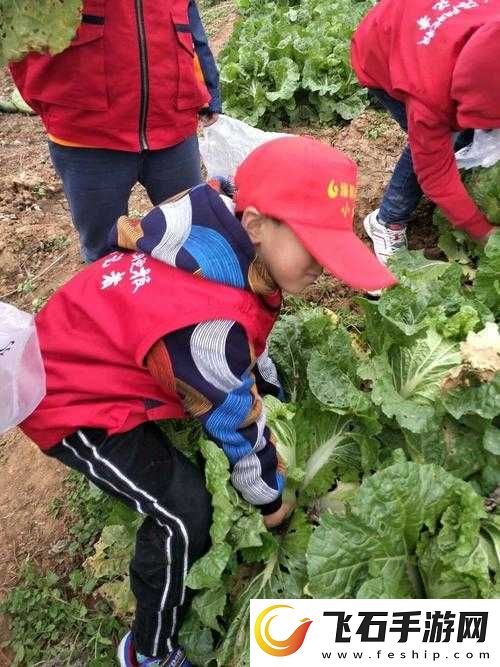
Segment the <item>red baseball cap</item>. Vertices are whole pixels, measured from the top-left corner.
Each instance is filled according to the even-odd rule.
[[[255,149],[241,164],[235,175],[236,193],[235,197],[236,211],[240,212],[250,206],[255,207],[261,214],[288,225],[315,259],[328,271],[352,287],[364,290],[376,290],[395,285],[398,281],[355,234],[352,227],[356,193],[357,165],[340,151],[309,137],[294,137],[290,136],[272,140]]]

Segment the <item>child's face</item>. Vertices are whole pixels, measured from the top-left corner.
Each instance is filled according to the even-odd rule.
[[[256,209],[249,207],[243,213],[242,222],[255,248],[258,255],[264,263],[272,278],[281,289],[291,294],[298,294],[314,282],[322,274],[322,268],[304,247],[299,239],[292,230],[285,224],[281,224],[260,215]]]

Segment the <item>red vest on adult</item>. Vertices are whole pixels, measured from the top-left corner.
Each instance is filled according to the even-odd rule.
[[[443,209],[452,222],[478,238],[492,230],[484,216],[467,194],[460,180],[454,159],[452,132],[464,129],[488,129],[500,127],[500,87],[498,83],[498,63],[500,56],[500,2],[495,0],[381,0],[367,15],[354,35],[352,45],[352,63],[361,85],[384,90],[405,104],[408,117],[408,132],[414,166],[420,184],[425,193]]]
[[[83,145],[129,151],[164,148],[178,143],[196,131],[198,110],[208,102],[210,97],[201,77],[196,75],[196,61],[188,17],[188,0],[143,0],[139,3],[128,0],[83,0],[82,23],[69,47],[55,56],[33,53],[11,67],[12,74],[23,97],[41,117],[48,133],[61,139]]]
[[[21,424],[22,430],[43,449],[48,449],[66,436],[82,427],[103,428],[110,434],[124,432],[145,421],[186,416],[172,376],[172,389],[169,393],[155,381],[145,366],[145,357],[155,342],[172,331],[204,321],[222,319],[238,321],[245,329],[257,357],[262,353],[276,316],[259,297],[247,291],[222,285],[169,266],[143,253],[126,251],[114,253],[84,269],[54,294],[35,318],[47,377],[47,395],[32,415]]]

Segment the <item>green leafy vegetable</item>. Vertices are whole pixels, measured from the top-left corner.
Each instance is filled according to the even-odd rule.
[[[53,54],[63,51],[69,44],[76,32],[81,19],[80,11],[82,4],[82,0],[38,0],[34,3],[30,0],[3,0],[0,6],[0,65],[4,65],[11,61],[18,60],[31,51],[49,51]]]
[[[368,105],[367,92],[360,88],[350,65],[350,38],[362,17],[374,3],[370,0],[359,1],[353,0],[279,0],[275,3],[269,0],[239,1],[240,9],[243,15],[220,57],[222,93],[225,113],[266,129],[284,123],[298,123],[313,120],[328,123],[352,119]]]
[[[479,167],[461,172],[462,180],[468,192],[492,225],[500,225],[500,161],[494,165],[488,168]],[[482,255],[482,250],[478,243],[461,230],[450,225],[446,217],[440,209],[436,209],[433,219],[440,232],[439,245],[448,258],[457,262],[463,267],[465,274],[474,278],[477,261]],[[494,302],[498,305],[499,301],[497,288],[497,297]]]
[[[350,506],[351,514],[344,518],[328,514],[323,515],[320,525],[311,538],[307,555],[309,580],[307,591],[316,597],[434,597],[437,591],[440,597],[486,597],[493,586],[488,569],[488,560],[479,540],[481,521],[486,516],[481,498],[467,485],[436,466],[410,463],[393,465],[366,480]]]
[[[478,299],[480,300],[496,314],[496,320],[500,322],[500,231],[496,231],[489,240],[484,251],[484,257],[478,267],[476,279],[474,285],[474,292]]]

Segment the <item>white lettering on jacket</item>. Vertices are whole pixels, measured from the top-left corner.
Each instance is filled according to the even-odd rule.
[[[433,13],[433,16],[426,15],[416,20],[419,30],[425,31],[424,36],[416,43],[419,45],[428,46],[433,40],[441,26],[450,19],[462,13],[463,11],[472,10],[480,7],[480,2],[473,0],[464,0],[452,5],[450,0],[438,0],[432,7],[429,13]],[[489,0],[482,0],[483,4],[487,4]],[[437,11],[442,13],[436,16]]]

